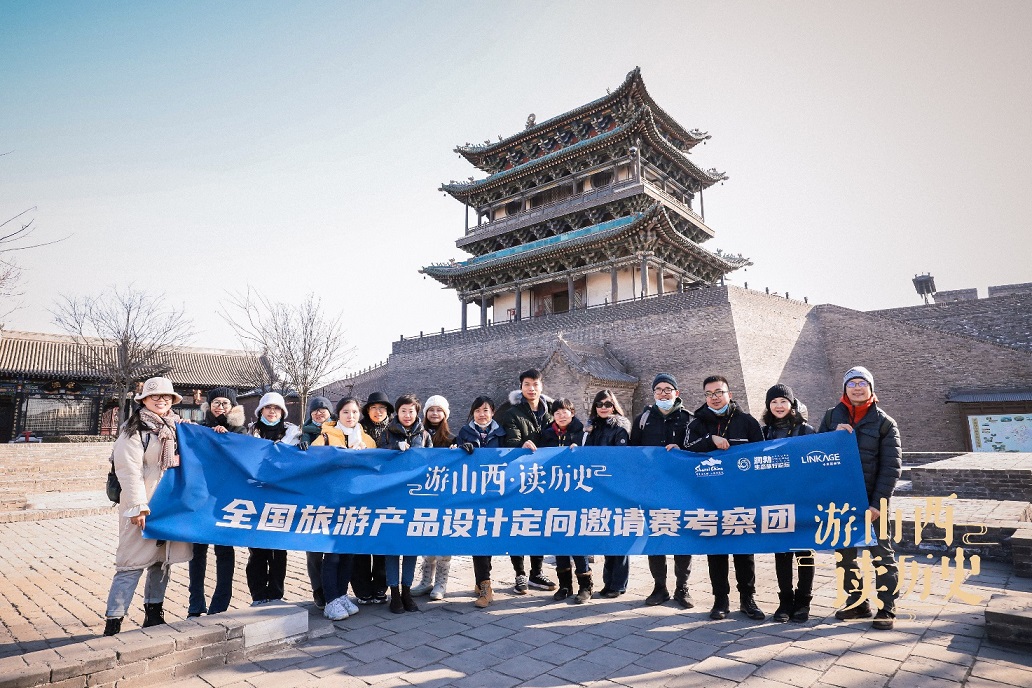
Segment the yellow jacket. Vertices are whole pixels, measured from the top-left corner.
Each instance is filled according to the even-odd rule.
[[[341,429],[337,427],[336,421],[327,421],[322,424],[320,435],[312,442],[310,446],[332,446],[348,448],[347,437]],[[349,447],[357,449],[365,448],[372,449],[376,449],[376,442],[359,426],[362,437],[362,442],[365,447]]]

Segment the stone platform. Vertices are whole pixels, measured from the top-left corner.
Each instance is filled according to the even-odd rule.
[[[1002,453],[980,452],[970,453],[910,468],[909,476],[912,483],[912,490],[915,495],[945,496],[953,494],[962,499],[1005,500],[1032,502],[1032,453]]]

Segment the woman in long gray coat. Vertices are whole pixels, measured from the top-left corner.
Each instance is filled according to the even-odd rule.
[[[115,560],[116,570],[108,597],[104,635],[115,635],[120,631],[122,622],[143,572],[147,572],[144,594],[145,619],[143,627],[165,624],[162,607],[171,564],[190,561],[192,548],[189,543],[156,541],[144,538],[142,534],[150,510],[149,502],[165,470],[179,465],[175,425],[182,420],[170,409],[182,400],[168,378],[156,377],[147,380],[140,394],[134,398],[143,404],[124,424],[115,444],[112,456],[115,472],[121,486],[121,497],[117,507],[119,515],[119,539]]]

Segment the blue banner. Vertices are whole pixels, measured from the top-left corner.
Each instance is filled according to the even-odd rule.
[[[855,437],[845,431],[736,446],[704,455],[659,447],[588,447],[541,449],[478,449],[470,456],[460,449],[358,450],[314,446],[307,451],[243,435],[218,434],[202,426],[179,425],[181,467],[167,471],[153,498],[145,533],[147,538],[278,549],[347,553],[449,555],[554,554],[717,554],[773,552],[858,544],[868,503]],[[827,518],[830,504],[843,511]]]

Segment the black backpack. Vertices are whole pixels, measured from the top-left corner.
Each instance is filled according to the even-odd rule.
[[[121,490],[121,486],[115,471],[113,460],[114,460],[114,448],[109,459],[111,466],[106,481],[106,495],[111,502],[116,504],[120,502]],[[140,433],[143,446],[145,452],[149,444],[151,433],[143,433],[141,429]]]

